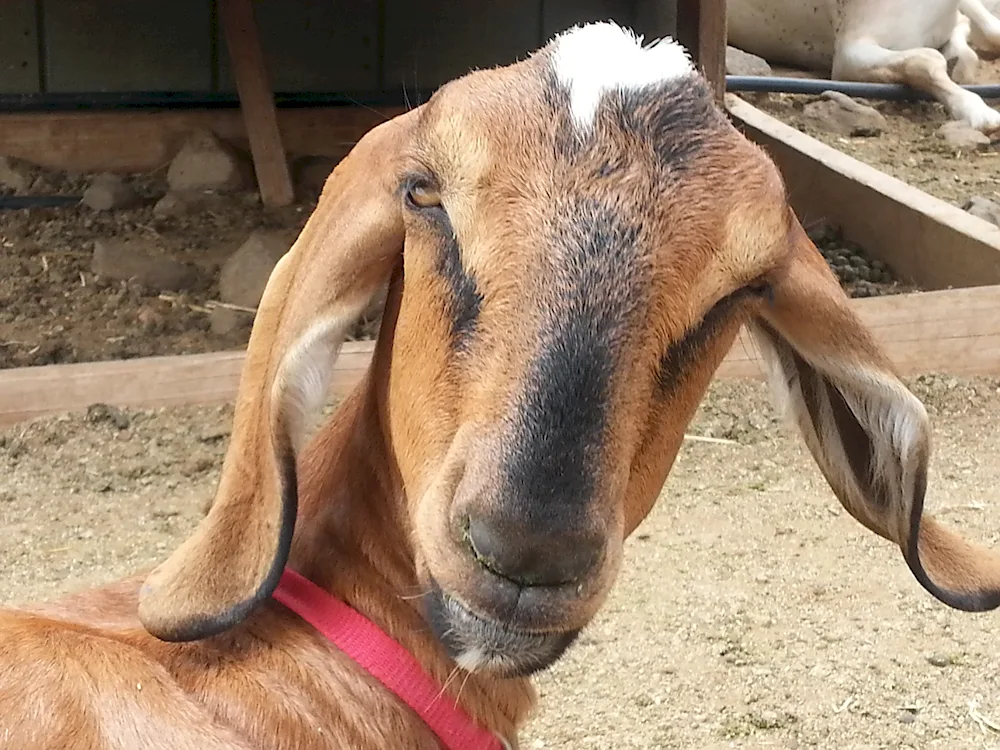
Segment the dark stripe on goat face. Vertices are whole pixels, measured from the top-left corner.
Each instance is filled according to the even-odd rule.
[[[469,340],[475,329],[483,298],[474,279],[466,270],[462,262],[461,253],[456,235],[449,229],[438,261],[438,272],[447,284],[449,290],[448,309],[451,320],[452,345],[461,351],[467,348]]]
[[[645,279],[638,246],[641,227],[619,217],[613,209],[594,200],[568,200],[565,206],[557,206],[554,214],[562,224],[552,232],[551,276],[541,280],[545,297],[538,316],[539,349],[528,367],[504,466],[503,500],[508,510],[527,522],[534,532],[556,534],[561,529],[579,526],[596,489],[612,383],[623,359],[628,334],[644,300]]]

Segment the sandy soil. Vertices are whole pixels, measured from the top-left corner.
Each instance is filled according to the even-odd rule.
[[[1000,748],[1000,735],[988,727],[1000,723],[1000,658],[993,642],[996,614],[971,615],[948,610],[915,583],[896,549],[863,529],[842,511],[795,434],[778,421],[762,384],[716,383],[689,432],[735,440],[734,444],[687,443],[656,510],[629,541],[626,568],[607,607],[567,656],[539,680],[543,706],[523,738],[524,748],[839,748],[857,750],[916,748]],[[165,556],[195,525],[214,487],[228,435],[231,412],[227,407],[124,412],[95,406],[87,413],[49,419],[0,431],[0,602],[17,602],[77,590],[148,566]],[[1000,381],[924,377],[911,384],[933,415],[936,445],[930,496],[941,517],[972,539],[997,546],[1000,533]]]
[[[935,102],[865,102],[882,112],[889,122],[889,128],[877,137],[844,137],[817,130],[802,117],[803,106],[819,97],[812,96],[770,94],[764,99],[754,99],[755,106],[827,144],[950,203],[962,206],[971,196],[979,195],[1000,202],[1000,141],[995,140],[989,149],[972,153],[958,153],[934,133],[948,118],[943,107]],[[977,83],[1000,83],[1000,59],[981,62]],[[1000,103],[991,101],[994,108]]]

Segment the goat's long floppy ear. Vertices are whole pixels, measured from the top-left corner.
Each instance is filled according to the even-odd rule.
[[[254,607],[273,593],[287,560],[297,509],[296,453],[308,427],[307,420],[319,410],[326,396],[332,366],[348,330],[389,276],[401,253],[404,237],[400,200],[397,194],[400,156],[411,135],[419,110],[413,110],[370,131],[332,173],[316,208],[291,250],[282,258],[269,279],[256,316],[237,393],[233,429],[214,505],[195,533],[150,574],[140,593],[139,616],[147,631],[164,640],[181,641],[214,635],[241,621]]]
[[[797,221],[791,232],[791,253],[773,287],[773,304],[765,307],[751,326],[769,367],[772,390],[788,406],[816,462],[846,510],[869,529],[899,545],[913,575],[932,595],[953,608],[979,612],[1000,606],[1000,555],[968,543],[923,513],[930,448],[928,417],[922,403],[904,386],[866,328],[852,312],[845,294]]]

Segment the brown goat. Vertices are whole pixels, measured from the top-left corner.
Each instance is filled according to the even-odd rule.
[[[741,325],[752,328],[812,453],[845,508],[868,528],[899,545],[914,575],[933,594],[953,607],[980,611],[1000,604],[1000,564],[992,553],[967,544],[922,514],[929,449],[927,415],[852,312],[843,292],[790,210],[779,173],[767,157],[733,128],[680,48],[668,41],[649,47],[610,23],[570,31],[521,63],[470,74],[443,87],[426,104],[371,131],[330,176],[316,211],[269,281],[256,320],[237,397],[234,427],[214,505],[192,537],[142,583],[133,579],[30,610],[0,612],[0,747],[34,749],[439,748],[438,740],[410,709],[271,596],[286,564],[363,613],[402,644],[475,721],[513,745],[535,701],[528,675],[553,663],[600,608],[619,570],[624,540],[651,510],[680,447],[685,427]],[[364,381],[312,438],[308,421],[324,400],[328,375],[349,325],[387,281],[388,301],[372,365]]]

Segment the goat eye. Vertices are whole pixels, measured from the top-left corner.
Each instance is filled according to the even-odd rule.
[[[765,279],[759,279],[751,284],[746,286],[745,290],[752,295],[765,300],[772,305],[774,304],[774,293],[773,288],[769,281]]]
[[[441,206],[441,197],[437,188],[425,182],[415,182],[408,187],[406,195],[406,199],[413,207],[425,209],[432,208],[436,208]]]

